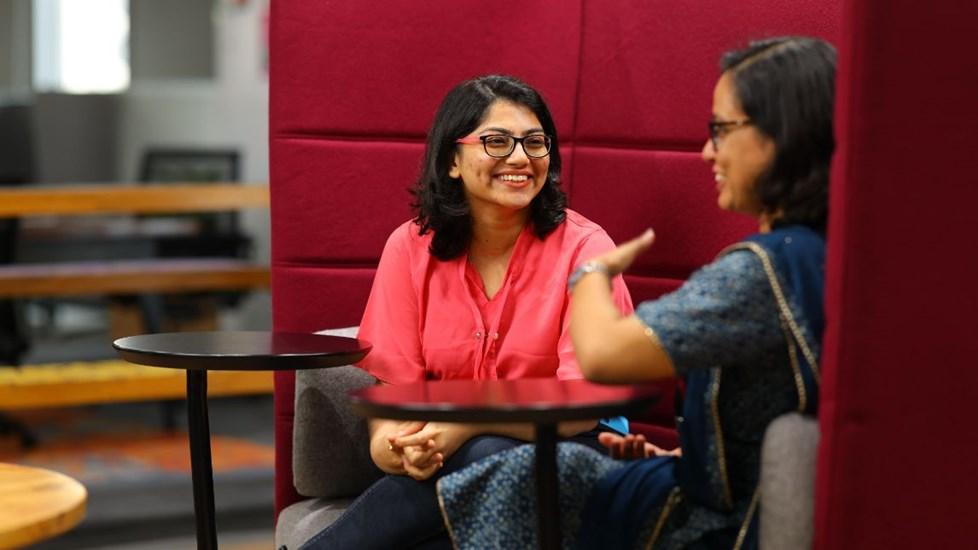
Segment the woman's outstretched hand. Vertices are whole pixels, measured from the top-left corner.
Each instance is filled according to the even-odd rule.
[[[642,459],[657,456],[681,456],[681,450],[677,448],[670,451],[658,447],[646,441],[645,437],[640,434],[628,434],[624,436],[608,432],[604,432],[598,435],[599,442],[609,450],[609,456],[616,459],[627,460]]]
[[[649,228],[639,236],[628,241],[622,244],[615,249],[593,259],[593,261],[600,262],[609,268],[609,275],[613,276],[624,272],[633,262],[638,255],[648,249],[654,241],[655,235],[653,230]]]

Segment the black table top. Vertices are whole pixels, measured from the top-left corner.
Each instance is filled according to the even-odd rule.
[[[122,358],[133,363],[152,366],[196,370],[290,370],[335,367],[355,363],[364,357],[372,347],[368,342],[351,338],[317,334],[262,331],[208,331],[202,332],[159,333],[126,337],[115,340],[113,346]]]
[[[352,406],[359,414],[370,417],[404,420],[421,420],[467,422],[517,422],[554,423],[562,421],[595,419],[643,411],[660,398],[660,390],[651,384],[620,386],[599,385],[582,380],[564,381],[553,379],[523,379],[519,380],[457,380],[420,382],[415,384],[374,386],[351,393]]]

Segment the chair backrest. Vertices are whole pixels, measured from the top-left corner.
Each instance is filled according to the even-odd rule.
[[[29,104],[0,104],[0,185],[16,185],[33,183],[36,178],[33,123],[34,113],[34,107]]]
[[[974,38],[978,31],[978,3],[968,0],[936,0],[924,3],[901,0],[852,0],[847,3],[840,47],[836,126],[838,150],[833,167],[827,265],[826,311],[827,320],[822,362],[821,434],[816,491],[816,549],[963,548],[975,547],[978,483],[973,464],[978,453],[978,431],[972,425],[978,380],[978,257],[976,253],[978,186],[974,162],[978,116],[978,56],[974,55]]]
[[[392,0],[383,3],[278,1],[270,3],[270,129],[273,313],[276,330],[314,331],[320,327],[358,325],[381,249],[391,230],[411,216],[407,191],[417,176],[425,135],[438,103],[449,88],[466,78],[488,73],[509,73],[524,79],[543,93],[559,127],[564,165],[562,181],[572,207],[605,227],[615,240],[624,240],[653,225],[659,238],[654,250],[638,262],[626,279],[636,302],[675,288],[695,268],[711,260],[719,250],[754,229],[749,219],[718,212],[710,170],[700,160],[720,53],[752,38],[789,33],[837,38],[841,0],[759,0],[752,2],[678,2],[665,0],[563,1],[558,3],[534,0],[503,6],[498,3]],[[291,471],[294,376],[276,373],[277,509],[295,500]]]
[[[814,528],[815,474],[819,429],[817,419],[796,413],[789,413],[776,418],[766,429],[762,445],[759,488],[760,494],[760,532],[759,541],[761,550],[801,550],[811,548]]]
[[[240,153],[232,149],[178,149],[154,147],[144,151],[140,165],[139,181],[149,183],[238,182],[240,178]],[[251,238],[243,233],[239,225],[239,216],[236,211],[190,215],[201,227],[197,234],[185,237],[156,239],[154,244],[157,255],[169,257],[205,256],[209,257],[222,256],[245,258],[250,254]]]
[[[35,180],[33,125],[33,107],[28,104],[0,104],[0,186],[30,184]],[[0,300],[0,364],[19,364],[22,356],[30,346],[22,313],[18,305],[13,300]],[[12,219],[0,219],[0,265],[15,262],[20,221]]]

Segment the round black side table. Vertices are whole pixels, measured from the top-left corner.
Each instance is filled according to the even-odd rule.
[[[535,427],[535,471],[537,498],[539,547],[547,550],[560,548],[560,532],[556,448],[558,422],[595,419],[639,412],[655,403],[660,397],[660,389],[650,384],[627,386],[612,386],[600,385],[581,380],[564,381],[542,378],[510,380],[456,380],[423,382],[406,385],[379,385],[352,392],[351,398],[353,409],[363,416],[401,420],[420,420],[477,423],[532,423]]]
[[[116,339],[112,345],[123,359],[136,364],[187,370],[188,424],[197,539],[198,549],[217,549],[213,481],[207,401],[207,370],[247,371],[262,370],[289,370],[326,368],[352,364],[363,358],[371,348],[370,343],[352,338],[316,334],[258,331],[217,331],[147,334]]]

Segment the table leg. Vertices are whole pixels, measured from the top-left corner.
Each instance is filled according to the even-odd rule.
[[[535,475],[537,492],[538,529],[538,536],[541,550],[555,550],[560,548],[560,527],[556,449],[557,435],[557,429],[556,424],[537,424],[536,431]]]
[[[217,550],[217,545],[212,467],[207,400],[207,370],[187,370],[187,381],[188,422],[197,540],[197,549]]]

